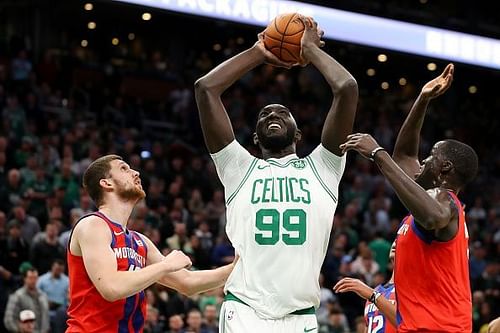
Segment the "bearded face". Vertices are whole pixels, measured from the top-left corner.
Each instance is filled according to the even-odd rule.
[[[139,178],[138,178],[132,182],[128,181],[123,181],[119,179],[114,179],[116,186],[116,193],[122,200],[127,201],[138,201],[145,198],[146,194],[142,187],[141,183]]]
[[[279,152],[291,145],[295,142],[297,131],[297,127],[294,119],[287,108],[278,104],[274,104],[264,107],[260,112],[256,127],[257,140],[261,147],[272,152]]]

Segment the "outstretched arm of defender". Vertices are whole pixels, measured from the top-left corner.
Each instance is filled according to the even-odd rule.
[[[353,76],[340,64],[320,48],[324,44],[320,39],[323,34],[322,30],[318,30],[317,23],[310,18],[306,18],[304,22],[306,27],[302,39],[302,55],[305,60],[311,62],[322,74],[330,86],[334,96],[332,103],[324,124],[322,132],[321,142],[327,149],[335,154],[340,156],[343,152],[339,149],[339,145],[345,141],[348,134],[352,133],[352,131],[358,100],[358,88],[357,83]]]
[[[140,270],[128,271],[118,271],[115,255],[110,245],[112,240],[109,227],[99,218],[91,216],[81,221],[75,228],[70,244],[72,253],[76,255],[75,250],[80,250],[85,266],[85,268],[93,284],[104,299],[111,302],[131,296],[143,290],[155,282],[168,273],[177,271],[185,267],[189,267],[191,263],[190,259],[180,251],[175,251],[163,261],[146,267]]]
[[[209,270],[190,271],[186,269],[181,270],[167,274],[157,281],[159,283],[168,287],[176,290],[185,295],[189,296],[223,286],[233,269],[238,259],[236,258],[232,263],[215,269]],[[148,251],[148,256],[147,260],[148,264],[155,264],[164,261],[167,257],[163,256],[153,243],[148,238],[143,235],[142,237],[146,240]]]
[[[255,45],[250,48],[227,60],[196,81],[195,86],[195,96],[199,112],[201,124],[206,144],[210,153],[216,153],[234,140],[234,134],[230,120],[221,99],[222,93],[237,80],[245,74],[257,66],[265,62],[275,65],[289,68],[292,64],[282,62],[269,52],[265,48],[262,41],[262,35],[259,35],[259,40]]]
[[[399,132],[395,145],[393,155],[394,160],[408,175],[412,176],[419,171],[420,165],[418,158],[420,135],[428,105],[430,101],[446,92],[452,83],[454,68],[453,64],[449,64],[441,74],[441,75],[426,83],[419,94]]]
[[[340,146],[344,153],[349,150],[355,150],[363,156],[374,160],[382,173],[391,184],[400,200],[411,213],[418,224],[427,230],[439,230],[446,227],[452,220],[456,211],[451,204],[447,191],[438,188],[427,191],[418,184],[400,168],[385,150],[377,150],[380,146],[369,134],[357,133],[348,136],[348,141]],[[372,152],[376,152],[375,156]]]
[[[350,278],[343,278],[333,287],[334,291],[338,293],[350,292],[354,292],[367,301],[370,298],[374,290],[358,279]],[[392,303],[382,295],[376,300],[375,304],[380,311],[389,321],[394,327],[397,327],[396,314],[396,305]]]

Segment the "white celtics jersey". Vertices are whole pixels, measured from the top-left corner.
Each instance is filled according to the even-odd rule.
[[[320,145],[307,157],[299,158],[294,154],[278,159],[272,158],[265,160],[255,158],[235,140],[233,142],[212,156],[220,178],[225,188],[227,221],[226,230],[229,238],[240,257],[225,286],[225,291],[230,292],[255,310],[262,318],[280,318],[297,310],[319,306],[320,300],[319,274],[327,250],[329,238],[338,199],[338,187],[345,165],[345,157],[338,157]]]

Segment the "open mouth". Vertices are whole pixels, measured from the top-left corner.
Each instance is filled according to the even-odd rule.
[[[268,130],[276,129],[280,129],[282,128],[281,124],[275,122],[271,122],[268,126],[268,128],[267,126]]]

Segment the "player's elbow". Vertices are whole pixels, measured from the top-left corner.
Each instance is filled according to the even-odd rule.
[[[124,297],[122,297],[117,289],[111,286],[105,287],[107,286],[103,286],[103,287],[97,289],[100,294],[106,301],[110,302],[114,302]]]
[[[195,92],[197,95],[201,93],[207,94],[208,93],[214,91],[216,87],[211,82],[205,75],[197,80],[196,81],[194,85]]]
[[[344,94],[352,95],[354,94],[358,95],[358,86],[357,82],[354,77],[351,76],[344,81],[339,84],[337,93]]]
[[[194,86],[195,92],[207,91],[208,90],[208,86],[205,77],[201,77],[195,81]]]

